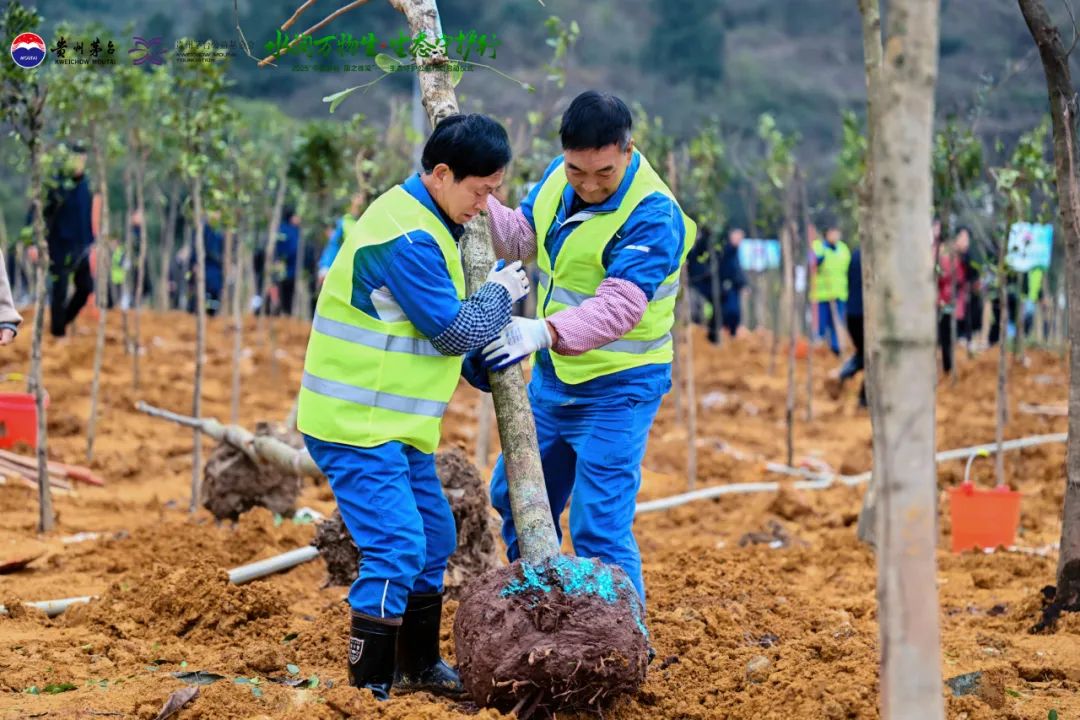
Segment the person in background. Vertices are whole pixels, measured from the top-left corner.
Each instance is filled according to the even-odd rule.
[[[825,220],[825,239],[817,239],[812,244],[813,261],[816,267],[812,297],[817,306],[818,337],[827,339],[831,351],[836,355],[840,354],[839,329],[836,325],[845,315],[845,306],[848,299],[848,272],[851,259],[850,250],[841,238],[841,231],[836,220],[830,217]]]
[[[278,315],[291,315],[298,271],[298,257],[300,234],[300,217],[293,208],[288,207],[284,210],[274,251],[275,283],[278,289]]]
[[[974,259],[971,244],[971,229],[965,226],[960,226],[957,230],[954,242],[954,249],[962,270],[967,291],[967,303],[962,315],[958,315],[958,335],[960,340],[970,347],[975,337],[982,330],[982,302],[980,276],[978,266]]]
[[[745,231],[739,227],[734,227],[729,230],[726,242],[719,260],[719,268],[721,299],[721,317],[723,326],[728,332],[730,337],[734,338],[741,323],[741,294],[748,283],[739,258],[738,249],[745,236]],[[713,336],[715,330],[710,329],[710,339],[714,341]]]
[[[323,281],[339,251],[346,231],[360,216],[366,204],[366,193],[362,190],[354,194],[348,211],[339,218],[333,227],[318,261],[318,286],[322,285]]]
[[[935,253],[938,257],[937,272],[938,295],[937,299],[938,317],[938,341],[942,356],[942,367],[946,374],[951,373],[953,364],[954,339],[952,335],[953,319],[959,328],[964,321],[968,304],[968,293],[967,276],[963,266],[962,256],[955,241],[948,246],[939,248]]]
[[[221,308],[221,300],[224,283],[223,261],[224,253],[224,238],[221,232],[215,227],[220,220],[220,212],[213,210],[207,213],[203,227],[206,276],[205,280],[206,308],[207,315],[212,317],[217,315]],[[194,246],[190,252],[189,267],[191,275],[191,291],[188,304],[189,312],[197,312],[196,281],[197,256]]]
[[[830,374],[825,381],[826,390],[832,399],[839,399],[843,385],[846,381],[865,369],[865,326],[861,261],[861,247],[852,251],[847,273],[849,294],[846,309],[846,322],[848,333],[854,347],[853,354],[838,371]],[[866,384],[864,376],[859,391],[859,408],[867,408]]]
[[[23,319],[15,307],[4,259],[3,253],[0,253],[0,346],[8,345],[13,341]]]
[[[57,185],[49,191],[43,212],[45,223],[52,285],[50,307],[50,333],[55,337],[64,337],[67,328],[85,305],[94,288],[94,282],[90,262],[90,252],[94,242],[93,215],[94,200],[85,170],[87,157],[86,147],[76,143],[68,157],[66,167],[57,179]],[[74,281],[74,292],[69,300],[68,296],[69,284]]]

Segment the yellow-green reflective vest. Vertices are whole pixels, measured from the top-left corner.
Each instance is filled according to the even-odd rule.
[[[117,246],[112,253],[112,261],[110,271],[110,279],[112,284],[116,285],[120,285],[124,283],[126,275],[126,269],[124,266],[123,249]]]
[[[375,200],[359,220],[347,228],[342,246],[329,271],[319,296],[306,355],[299,399],[297,426],[301,432],[322,440],[369,448],[391,441],[400,441],[427,453],[434,452],[439,442],[441,418],[457,384],[462,364],[462,356],[443,356],[409,320],[386,322],[354,306],[354,260],[360,248],[386,243],[411,232],[423,231],[434,237],[441,251],[460,300],[465,297],[465,282],[459,248],[441,219],[398,185]]]
[[[537,260],[540,273],[538,317],[548,317],[565,308],[578,306],[593,296],[606,277],[602,259],[605,248],[643,200],[655,192],[662,193],[678,205],[671,191],[643,156],[635,151],[640,160],[638,168],[618,208],[609,212],[593,213],[582,211],[566,221],[585,218],[565,239],[553,267],[544,241],[553,223],[567,183],[565,172],[561,169],[551,173],[538,192],[534,206],[534,215],[538,251]],[[696,224],[680,209],[685,229],[679,267],[661,283],[638,324],[622,337],[601,347],[576,356],[567,356],[551,351],[550,356],[556,374],[564,383],[577,384],[620,371],[645,365],[671,363],[673,356],[672,329],[681,268],[696,238]]]
[[[817,302],[839,301],[846,302],[849,294],[847,273],[851,260],[851,251],[843,241],[838,241],[835,248],[831,248],[819,239],[814,241],[812,248],[815,255],[825,259],[817,266],[814,284],[813,299]]]

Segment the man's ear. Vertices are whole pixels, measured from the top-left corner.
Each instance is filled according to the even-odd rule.
[[[432,170],[431,175],[441,183],[445,183],[453,179],[453,174],[448,165],[444,163],[438,163]]]
[[[631,156],[635,147],[634,140],[635,139],[631,138],[628,143],[627,149],[626,153],[629,158]]]

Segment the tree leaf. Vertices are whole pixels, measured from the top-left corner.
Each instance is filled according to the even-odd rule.
[[[298,666],[291,663],[286,665],[286,669],[291,675],[295,675],[299,674],[300,670]]]
[[[50,694],[57,694],[77,689],[75,684],[68,682],[61,683],[52,683],[48,684],[43,688],[43,692]]]
[[[330,103],[329,112],[332,114],[341,103],[346,98],[358,89],[361,86],[356,86],[338,92],[328,96],[323,97],[321,101]]]
[[[225,678],[224,676],[200,670],[192,672],[172,672],[171,676],[189,685],[208,685]]]
[[[391,73],[397,71],[395,70],[403,64],[400,61],[385,53],[380,53],[375,56],[375,64],[386,73]]]
[[[184,705],[198,697],[200,690],[198,687],[185,687],[173,692],[166,701],[154,720],[165,720],[169,717],[178,712]]]
[[[457,63],[451,71],[450,75],[450,79],[453,87],[457,87],[461,80],[463,76],[463,69],[461,65]]]

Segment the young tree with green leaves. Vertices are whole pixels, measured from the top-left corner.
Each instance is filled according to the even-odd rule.
[[[54,528],[55,520],[48,470],[48,443],[44,385],[42,375],[42,351],[46,290],[46,271],[50,263],[43,216],[43,166],[47,87],[41,66],[28,70],[17,66],[12,62],[2,62],[0,66],[0,120],[10,126],[27,153],[30,171],[30,194],[33,242],[37,252],[35,275],[35,304],[28,389],[34,395],[37,414],[37,443],[39,514],[38,531],[47,533]],[[15,38],[21,33],[35,31],[41,24],[41,17],[15,0],[10,0],[0,17],[0,28],[5,38]]]
[[[77,65],[73,67],[55,65],[50,68],[49,77],[50,93],[49,104],[54,116],[60,118],[60,133],[62,137],[81,138],[90,146],[96,179],[96,194],[100,199],[99,225],[95,245],[96,261],[95,298],[97,304],[98,316],[86,442],[86,459],[91,462],[97,431],[97,420],[108,313],[109,281],[112,253],[108,172],[111,158],[117,153],[115,98],[116,84],[112,66]],[[77,35],[91,35],[94,30],[68,31]]]
[[[200,418],[202,406],[202,384],[205,361],[206,326],[206,267],[204,225],[204,193],[212,190],[220,179],[218,172],[223,163],[227,147],[226,131],[235,114],[228,104],[225,94],[227,84],[223,63],[182,63],[175,72],[175,92],[170,101],[167,112],[172,116],[172,125],[176,131],[180,149],[179,163],[183,179],[189,186],[192,200],[192,215],[190,220],[194,225],[196,331],[195,363],[192,417]],[[202,467],[201,454],[202,439],[200,429],[193,430],[193,459],[190,512],[195,512],[200,500]]]
[[[1010,231],[1014,223],[1028,220],[1042,221],[1048,218],[1050,209],[1052,171],[1046,159],[1047,143],[1050,128],[1049,117],[1037,127],[1021,136],[1006,165],[990,169],[997,192],[1002,199],[1003,225],[999,233],[996,268],[994,274],[998,296],[1000,330],[995,437],[998,447],[995,457],[995,473],[997,485],[1003,487],[1006,481],[1002,444],[1004,440],[1004,429],[1008,419],[1008,397],[1007,331],[1009,320],[1008,285],[1011,272],[1007,264]],[[1022,344],[1023,316],[1014,319],[1017,330],[1016,344]],[[1042,201],[1036,205],[1035,198]]]

